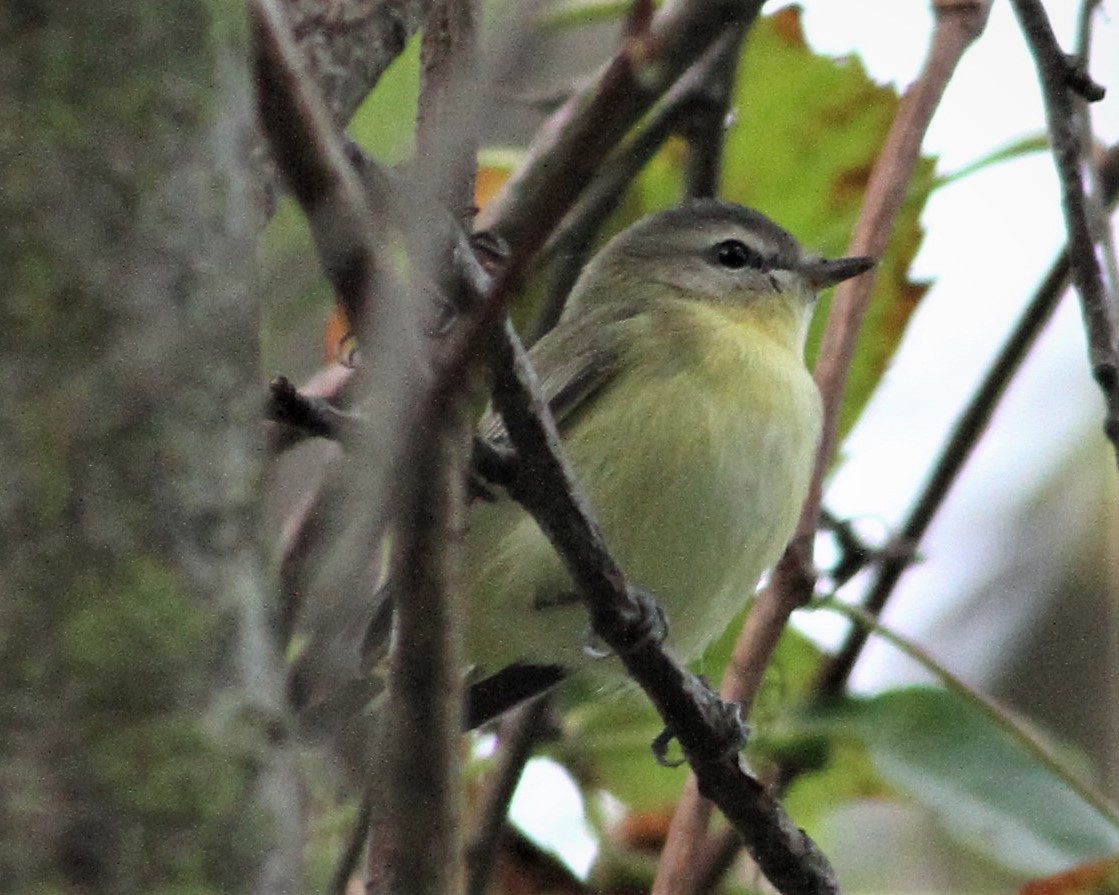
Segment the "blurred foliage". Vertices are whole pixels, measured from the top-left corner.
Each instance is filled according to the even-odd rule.
[[[211,682],[197,670],[211,668],[222,650],[211,611],[182,591],[173,572],[148,559],[138,558],[129,569],[86,571],[73,591],[61,599],[40,601],[39,630],[8,629],[9,647],[0,677],[0,719],[9,747],[35,742],[36,768],[12,761],[0,774],[22,775],[0,799],[0,820],[21,828],[41,828],[54,809],[67,804],[71,827],[62,831],[59,861],[74,878],[97,882],[97,891],[220,893],[239,888],[265,837],[264,820],[251,814],[250,785],[257,741],[250,730],[244,742],[217,742],[197,716]],[[0,852],[0,891],[5,891],[2,870],[15,857]],[[41,643],[45,630],[56,633],[50,649]]]
[[[1048,873],[1119,851],[1119,830],[1006,732],[995,726],[986,714],[954,692],[926,687],[909,687],[866,699],[851,699],[831,709],[817,713],[811,726],[832,736],[859,743],[884,782],[929,809],[941,820],[944,830],[962,846],[980,853],[1009,869],[1025,874]]]
[[[1119,857],[1109,860],[1089,863],[1078,866],[1066,872],[1041,879],[1033,880],[1021,888],[1020,895],[1112,895],[1119,890]]]

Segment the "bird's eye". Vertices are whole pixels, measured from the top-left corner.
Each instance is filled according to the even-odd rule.
[[[716,244],[714,248],[714,255],[717,262],[722,267],[733,270],[737,270],[748,267],[759,269],[765,269],[766,265],[760,253],[739,240],[731,239]]]

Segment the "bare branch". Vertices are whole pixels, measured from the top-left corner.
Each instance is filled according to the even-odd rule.
[[[282,171],[309,220],[324,267],[368,354],[367,372],[380,426],[362,444],[369,472],[361,477],[367,509],[353,534],[355,556],[375,555],[391,505],[397,566],[394,578],[396,643],[390,660],[388,749],[378,793],[385,801],[374,806],[384,847],[370,849],[370,878],[392,891],[445,894],[462,888],[462,854],[459,741],[462,721],[462,628],[457,583],[465,502],[464,475],[473,430],[465,399],[472,383],[470,341],[481,325],[470,326],[470,315],[493,316],[479,299],[489,284],[464,237],[440,208],[414,190],[406,217],[399,191],[382,169],[345,147],[313,86],[303,74],[286,25],[271,0],[256,0],[252,6],[261,117]],[[447,97],[445,78],[472,56],[472,29],[453,30],[452,66],[440,57],[448,45],[431,48],[427,64],[430,119],[424,149],[432,160],[436,146],[465,161],[462,170],[440,171],[434,195],[449,195],[437,187],[444,177],[460,176],[471,189],[474,150],[456,152],[438,96]],[[374,594],[359,583],[320,625],[318,653],[360,630]],[[420,326],[430,304],[445,303],[462,313],[464,336],[423,340]],[[341,664],[357,680],[358,651],[347,651]],[[347,680],[343,672],[329,696],[344,703]],[[404,246],[409,263],[401,264],[390,251],[380,256],[381,247]],[[451,6],[440,6],[439,15],[458,19]]]
[[[300,388],[296,390],[300,400],[316,407],[327,404],[335,414],[350,415],[345,408],[351,403],[354,367],[342,364],[333,364],[320,370]],[[303,413],[297,410],[294,415],[284,408],[276,406],[276,398],[270,387],[265,410],[267,445],[269,455],[275,457],[312,435],[297,422],[296,417],[302,421]],[[323,420],[323,425],[313,425],[312,429],[335,428],[334,441],[341,437],[341,425],[333,426],[333,420]],[[325,433],[323,437],[331,438],[332,434]],[[313,415],[315,411],[308,408],[307,412]],[[286,382],[286,377],[279,377]]]
[[[857,228],[850,247],[850,253],[880,257],[885,250],[917,164],[924,135],[946,87],[962,55],[984,29],[990,10],[990,0],[963,3],[944,0],[935,4],[936,22],[929,51],[920,78],[906,91],[871,178]],[[817,527],[824,479],[835,455],[839,412],[859,331],[875,280],[873,274],[850,280],[837,288],[815,371],[825,406],[825,427],[812,488],[798,534],[811,537]]]
[[[453,895],[464,890],[464,852],[461,733],[463,712],[464,614],[461,581],[461,556],[466,511],[465,472],[473,440],[470,400],[479,387],[478,364],[462,358],[463,375],[450,378],[442,368],[416,414],[416,425],[407,442],[409,462],[400,468],[398,512],[394,519],[398,562],[394,574],[394,645],[390,653],[387,826],[377,831],[390,842],[387,891],[435,895]],[[436,0],[426,21],[423,47],[417,177],[431,186],[434,199],[467,220],[472,203],[477,144],[470,126],[465,91],[474,79],[475,30],[473,0]],[[445,284],[451,306],[465,314],[479,310],[477,282],[458,275],[465,265],[454,263],[459,244],[474,259],[460,231],[423,226],[420,263],[426,278]],[[379,870],[375,843],[371,843],[371,877]]]
[[[295,439],[299,433],[305,437],[319,437],[337,441],[342,441],[351,436],[353,428],[368,425],[368,421],[360,414],[348,412],[340,409],[322,397],[301,392],[285,377],[280,376],[269,385],[269,400],[265,413],[266,419],[286,427],[297,433],[288,439]]]
[[[811,546],[819,522],[824,479],[835,455],[839,415],[847,378],[861,323],[873,288],[873,274],[852,279],[837,288],[815,371],[824,404],[824,429],[812,485],[794,539],[793,553],[783,560],[772,584],[760,594],[736,650],[738,661],[731,667],[742,675],[743,686],[726,680],[725,691],[737,699],[751,701],[789,614],[810,597]],[[919,78],[905,93],[868,186],[867,194],[849,253],[879,257],[885,249],[917,163],[923,136],[959,59],[984,27],[990,8],[989,2],[940,3],[926,64]],[[789,568],[789,562],[807,562],[803,573]]]
[[[1051,315],[1068,284],[1070,266],[1067,248],[1054,262],[964,411],[953,428],[895,541],[901,549],[883,551],[881,563],[861,607],[873,619],[880,615],[909,564],[908,558],[917,547],[982,435],[1011,381]],[[814,689],[822,700],[839,696],[869,635],[866,626],[856,626],[851,630],[839,651],[824,667]],[[1099,171],[1107,204],[1112,207],[1119,196],[1119,148],[1119,144],[1109,149]]]
[[[462,615],[457,584],[465,504],[463,476],[472,425],[461,394],[431,408],[426,425],[411,440],[413,462],[402,472],[410,479],[400,491],[411,498],[397,520],[400,558],[394,619],[397,646],[392,651],[389,684],[388,829],[377,830],[392,842],[389,891],[441,895],[462,890],[461,770],[462,690]]]
[[[738,26],[733,26],[672,86],[657,109],[639,131],[616,148],[606,159],[541,251],[542,258],[556,257],[560,266],[551,281],[549,295],[533,323],[529,342],[550,330],[559,318],[566,298],[590,254],[595,238],[641,170],[672,134],[687,130],[692,141],[698,140],[699,135],[688,129],[694,122],[694,115],[705,116],[727,91],[728,77],[729,55],[739,53],[743,36]],[[701,155],[711,152],[721,154],[725,104],[719,116],[720,134],[713,146],[703,148]]]
[[[372,230],[372,217],[362,185],[345,156],[334,122],[304,74],[299,55],[291,40],[289,28],[275,0],[255,0],[250,7],[254,32],[254,58],[258,104],[263,128],[284,179],[299,202],[311,226],[321,263],[352,325],[365,319],[366,309],[374,304],[371,296],[375,271],[369,268],[375,257],[376,242]]]
[[[1038,0],[1013,0],[1012,4],[1036,64],[1044,98],[1051,142],[1062,191],[1072,278],[1079,296],[1089,345],[1089,359],[1093,375],[1104,396],[1106,411],[1104,429],[1119,459],[1119,347],[1116,336],[1119,294],[1116,282],[1104,280],[1112,269],[1097,256],[1097,217],[1092,214],[1090,200],[1085,190],[1085,177],[1090,160],[1080,116],[1082,98],[1093,102],[1103,97],[1103,89],[1091,81],[1082,60],[1066,56],[1060,48],[1043,7]]]
[[[417,182],[438,186],[435,199],[465,225],[469,225],[474,215],[474,190],[477,150],[475,65],[476,17],[473,0],[434,0],[431,13],[425,27],[421,49],[422,80],[417,129]]]
[[[748,30],[743,23],[735,23],[714,49],[714,55],[693,97],[689,114],[682,129],[689,146],[685,177],[687,195],[694,197],[713,197],[718,194],[721,182],[723,150],[739,61],[742,54],[742,46]]]

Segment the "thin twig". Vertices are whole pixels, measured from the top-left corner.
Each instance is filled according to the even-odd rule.
[[[837,444],[839,412],[858,335],[874,282],[873,274],[853,278],[837,288],[815,371],[824,405],[824,429],[812,485],[792,543],[774,572],[770,583],[755,600],[734,650],[721,690],[725,698],[750,706],[792,612],[810,598],[814,581],[812,570],[812,542],[819,523],[824,478],[832,464]],[[871,178],[849,254],[880,257],[885,249],[917,164],[924,134],[961,56],[983,30],[990,10],[990,0],[960,3],[944,0],[936,5],[936,23],[921,76],[904,94]],[[677,808],[654,888],[655,895],[695,892],[696,881],[687,863],[705,834],[709,811],[686,796]]]
[[[1079,296],[1089,345],[1089,360],[1093,376],[1102,391],[1105,403],[1104,431],[1112,443],[1119,462],[1119,345],[1116,340],[1116,283],[1104,281],[1106,266],[1097,255],[1095,229],[1089,201],[1085,191],[1084,171],[1090,160],[1078,114],[1078,97],[1091,101],[1102,99],[1103,89],[1091,81],[1081,60],[1068,57],[1061,50],[1043,7],[1038,0],[1012,0],[1012,4],[1038,69],[1053,152],[1062,191],[1064,216],[1068,235],[1072,279]]]
[[[824,405],[824,429],[811,488],[794,539],[795,552],[780,564],[771,585],[763,591],[748,618],[731,667],[743,683],[724,682],[735,698],[751,700],[789,614],[811,597],[811,570],[812,542],[819,523],[824,479],[834,460],[840,414],[847,377],[873,284],[873,273],[844,282],[836,289],[815,372]],[[869,182],[867,194],[849,253],[879,257],[885,250],[917,163],[923,136],[959,60],[984,27],[990,8],[990,1],[964,4],[945,2],[938,6],[936,23],[926,63],[918,80],[906,91]],[[800,572],[788,566],[802,560],[807,563]]]
[[[736,23],[713,49],[714,53],[692,101],[683,131],[688,143],[688,153],[685,170],[685,190],[688,196],[700,198],[714,197],[718,194],[722,177],[723,150],[738,67],[747,30],[743,23]]]
[[[552,278],[547,299],[536,316],[528,341],[534,341],[554,326],[562,311],[564,302],[592,250],[594,239],[636,177],[669,137],[685,129],[698,107],[709,109],[713,101],[709,85],[711,81],[726,76],[726,54],[732,50],[737,51],[742,39],[739,26],[735,26],[715,42],[712,46],[667,93],[662,102],[640,129],[612,152],[540,252],[540,259],[557,258],[558,269]]]
[[[1105,188],[1099,170],[1102,164],[1088,163],[1084,165],[1086,202],[1092,231],[1097,243],[1103,281],[1106,285],[1110,300],[1113,341],[1119,341],[1119,267],[1113,230],[1110,226]],[[1078,18],[1076,55],[1086,69],[1089,65],[1091,45],[1093,19],[1101,4],[1101,0],[1082,0]],[[1082,146],[1085,153],[1092,156],[1091,161],[1096,160],[1091,108],[1089,104],[1079,97],[1074,101],[1078,107]]]
[[[325,405],[332,409],[326,411],[327,418],[312,424],[311,428],[323,432],[324,437],[340,440],[342,431],[348,425],[334,417],[336,413],[347,417],[355,415],[348,408],[352,403],[353,394],[354,367],[341,364],[333,364],[320,370],[296,390],[299,401],[304,401],[311,405],[306,411],[312,418],[318,415],[317,407]],[[276,398],[270,386],[265,412],[267,452],[270,457],[276,457],[312,435],[305,428],[296,424],[295,420],[277,421],[275,415],[290,416],[281,408],[275,406]],[[303,411],[298,411],[293,415],[297,419],[303,419]]]
[[[1101,4],[1102,0],[1082,0],[1077,18],[1076,39],[1076,54],[1079,59],[1084,60],[1086,64],[1090,57],[1092,30],[1092,18]]]
[[[907,557],[915,551],[990,421],[1009,384],[1053,312],[1068,283],[1070,265],[1067,248],[1052,264],[1042,283],[1028,304],[966,408],[954,426],[914,504],[894,541],[903,549],[883,552],[881,563],[862,603],[863,608],[872,618],[880,615],[909,564]],[[823,701],[835,697],[842,692],[867,639],[865,627],[853,627],[840,649],[822,668],[814,690]],[[1113,206],[1119,196],[1119,147],[1119,143],[1106,153],[1099,173],[1107,206]]]
[[[269,388],[269,400],[265,412],[266,419],[290,428],[308,437],[319,437],[342,442],[352,435],[353,428],[367,425],[368,421],[360,414],[341,410],[323,398],[301,392],[286,377],[280,376],[271,382]]]
[[[824,429],[813,480],[793,543],[793,552],[779,564],[772,582],[760,595],[749,616],[731,662],[732,677],[724,682],[724,692],[735,699],[751,701],[790,613],[811,597],[812,542],[819,523],[824,478],[833,463],[846,379],[873,284],[873,273],[840,284],[834,297],[815,372],[824,405]],[[871,178],[849,254],[879,256],[884,252],[917,163],[923,136],[959,59],[984,27],[990,7],[989,2],[960,4],[946,3],[939,7],[926,63],[919,78],[905,93]]]
[[[990,10],[990,1],[963,3],[942,0],[935,4],[936,21],[928,55],[919,78],[905,93],[870,181],[849,254],[880,257],[885,251],[917,165],[925,132],[961,57],[984,29]],[[874,283],[873,275],[853,278],[836,289],[815,372],[824,402],[825,424],[813,483],[798,535],[811,537],[817,528],[824,480],[835,456],[839,414],[858,335]]]
[[[254,68],[257,84],[257,100],[261,122],[282,176],[299,203],[311,227],[319,259],[351,326],[368,323],[367,314],[385,307],[374,298],[378,280],[390,280],[393,270],[376,268],[377,221],[368,199],[369,183],[363,183],[349,161],[329,112],[306,74],[286,21],[275,0],[253,0],[250,10],[254,36]],[[391,191],[386,183],[384,199],[389,200]]]
[[[347,895],[349,884],[357,872],[358,863],[365,848],[372,817],[372,800],[368,791],[361,799],[353,826],[344,846],[326,889],[327,895]]]

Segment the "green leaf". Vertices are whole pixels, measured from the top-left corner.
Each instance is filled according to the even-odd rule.
[[[934,813],[950,835],[963,846],[986,855],[1013,871],[1034,874],[1052,873],[1081,862],[1114,854],[1119,845],[1119,830],[969,702],[950,692],[924,686],[892,691],[870,699],[851,700],[816,717],[830,732],[859,741],[885,781]]]
[[[415,34],[409,41],[404,50],[383,74],[374,89],[358,110],[350,124],[349,131],[354,140],[381,163],[390,166],[398,164],[410,158],[415,149],[415,132],[420,86],[420,34]]]

